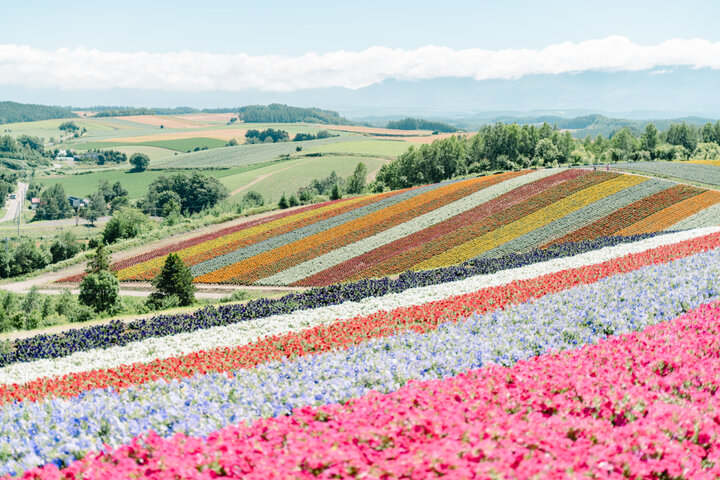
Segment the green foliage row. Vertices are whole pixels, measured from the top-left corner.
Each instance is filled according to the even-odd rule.
[[[289,135],[287,131],[268,128],[268,129],[260,131],[256,129],[251,129],[246,132],[245,136],[248,143],[270,143],[285,142],[289,140]]]
[[[25,104],[8,101],[0,101],[0,124],[37,121],[61,118],[71,118],[76,116],[69,108],[32,104]]]
[[[56,263],[73,257],[84,250],[85,246],[76,236],[69,232],[64,232],[59,234],[50,242],[37,243],[34,239],[24,238],[11,244],[7,241],[0,245],[0,278],[9,278],[29,273],[43,268],[52,263]]]
[[[440,122],[414,118],[405,118],[400,120],[388,122],[386,128],[390,129],[405,130],[428,130],[432,131],[450,133],[458,131],[458,129],[451,125]]]
[[[282,104],[271,104],[266,106],[260,105],[252,105],[243,107],[238,110],[238,118],[247,123],[294,123],[301,122],[327,124],[348,125],[352,122],[340,116],[337,112],[315,108],[308,108],[294,107]]]

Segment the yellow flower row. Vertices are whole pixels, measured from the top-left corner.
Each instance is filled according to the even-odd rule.
[[[455,247],[447,251],[414,266],[413,270],[429,269],[458,264],[492,249],[540,227],[544,226],[565,216],[570,213],[593,203],[605,197],[642,182],[647,179],[637,176],[623,175],[590,187],[569,196],[520,219]]]

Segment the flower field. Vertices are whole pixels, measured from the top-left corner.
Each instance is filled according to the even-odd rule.
[[[18,340],[0,358],[0,475],[28,478],[322,478],[395,477],[574,478],[717,478],[720,473],[720,429],[717,391],[720,362],[720,226],[685,231],[606,237],[493,258],[474,258],[461,265],[323,287],[269,301],[206,308],[194,314],[169,315]]]
[[[556,244],[592,240],[612,235],[624,236],[720,225],[720,193],[652,178],[611,172],[576,169],[545,169],[532,171],[511,172],[323,203],[241,224],[121,261],[113,265],[121,281],[148,281],[156,276],[168,253],[175,251],[189,267],[197,283],[318,286],[458,265],[476,258],[498,258]],[[707,165],[689,164],[696,167],[716,168]]]
[[[637,172],[669,178],[698,182],[709,185],[720,186],[720,175],[717,161],[684,161],[682,162],[641,162],[613,165],[612,168]]]

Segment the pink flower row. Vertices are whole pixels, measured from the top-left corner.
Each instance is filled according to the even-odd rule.
[[[720,474],[720,395],[716,394],[720,381],[720,302],[704,306],[677,319],[640,332],[617,337],[575,351],[537,357],[509,368],[489,367],[442,381],[414,382],[390,395],[370,394],[345,404],[295,410],[292,416],[260,420],[250,425],[225,428],[202,440],[179,435],[167,440],[151,433],[115,450],[92,454],[61,471],[51,465],[25,472],[26,479],[155,478],[318,478],[395,477],[424,478],[447,475],[453,478],[555,478],[592,476],[596,478],[718,478]]]

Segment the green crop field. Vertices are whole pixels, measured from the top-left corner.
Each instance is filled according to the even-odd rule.
[[[212,150],[188,153],[152,162],[151,167],[170,168],[203,168],[214,167],[218,168],[243,166],[275,160],[282,155],[294,154],[298,146],[302,147],[303,151],[321,145],[338,143],[348,141],[353,136],[341,136],[324,139],[301,142],[290,142],[242,145],[234,147],[217,148]]]
[[[164,140],[158,140],[142,142],[102,141],[79,143],[72,147],[78,150],[101,149],[107,149],[119,147],[124,147],[145,146],[161,148],[181,152],[186,152],[194,150],[196,148],[206,148],[211,149],[225,146],[227,142],[223,140],[213,138],[199,137],[195,138],[191,138]]]
[[[125,153],[129,157],[134,153],[145,153],[152,160],[166,158],[175,154],[173,150],[153,146],[137,145],[136,146],[129,145],[125,146],[118,146],[111,149]]]
[[[350,141],[339,144],[323,145],[309,149],[306,153],[334,153],[364,155],[373,155],[395,157],[405,152],[411,144],[403,141],[375,140],[359,140],[355,141]]]
[[[373,173],[384,164],[389,162],[389,159],[345,156],[325,156],[323,157],[305,157],[284,162],[279,162],[250,171],[243,172],[222,178],[221,181],[232,191],[239,189],[255,180],[260,179],[257,183],[235,195],[233,199],[240,200],[244,194],[251,190],[261,193],[267,202],[277,202],[284,191],[288,195],[298,192],[299,188],[307,186],[314,179],[319,179],[328,176],[333,170],[342,177],[348,177],[360,161],[367,166],[369,175]]]
[[[101,180],[106,180],[112,183],[119,181],[127,190],[131,199],[140,198],[146,193],[150,183],[162,175],[170,175],[178,173],[191,173],[187,171],[159,170],[151,170],[131,173],[126,169],[109,169],[107,170],[95,171],[88,173],[63,176],[38,178],[35,181],[44,185],[61,184],[68,195],[81,196],[87,196],[97,190],[97,186]],[[202,173],[219,178],[238,174],[241,169],[227,169],[225,170],[207,170]]]

